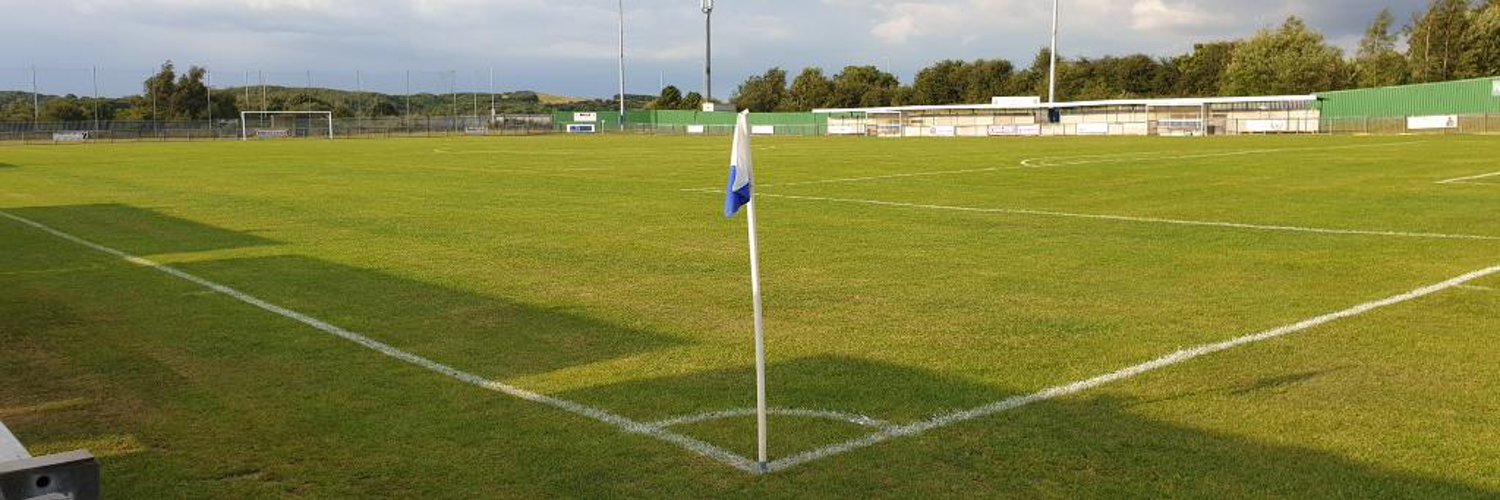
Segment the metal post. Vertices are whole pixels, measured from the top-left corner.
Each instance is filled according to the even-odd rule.
[[[623,0],[618,0],[619,18],[619,93],[618,97],[619,101],[619,129],[623,132],[625,129],[626,100],[625,93],[625,19],[623,4]]]
[[[100,124],[99,107],[100,94],[97,75],[97,67],[92,67],[93,96],[94,94],[93,111],[94,125],[93,129],[97,132],[99,129]]]
[[[207,104],[207,115],[210,126],[212,129],[213,115],[212,90],[212,72],[206,72],[205,77],[207,81],[206,83],[207,99],[206,106]]]
[[[492,120],[496,112],[496,97],[495,88],[494,71],[493,67],[489,67],[489,91],[491,99],[491,108]]]
[[[1059,6],[1060,0],[1054,0],[1053,19],[1051,33],[1050,63],[1049,72],[1049,104],[1054,104],[1056,100],[1057,60],[1058,58],[1057,47],[1059,16]]]
[[[406,69],[406,80],[405,103],[405,110],[403,122],[410,120],[411,110],[411,71]]]
[[[40,113],[39,104],[39,88],[37,76],[37,70],[34,64],[31,68],[31,73],[33,101],[33,108],[34,112],[33,121],[33,131],[35,131],[38,126]]]
[[[714,6],[713,0],[702,0],[701,9],[705,17],[705,46],[704,79],[704,98],[705,102],[713,102],[712,73],[712,13]]]

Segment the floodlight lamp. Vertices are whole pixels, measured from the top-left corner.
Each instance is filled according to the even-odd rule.
[[[714,0],[702,0],[701,5],[701,11],[705,14],[710,14],[714,7]]]

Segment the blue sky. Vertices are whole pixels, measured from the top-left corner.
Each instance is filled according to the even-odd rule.
[[[371,89],[400,94],[406,88],[406,71],[413,71],[413,88],[426,91],[487,91],[490,67],[500,90],[531,89],[584,97],[612,96],[616,85],[617,2],[605,0],[0,0],[0,43],[7,47],[0,59],[0,89],[29,89],[33,64],[43,93],[92,94],[92,68],[98,66],[104,94],[138,93],[140,79],[163,60],[210,67],[216,86],[239,85],[246,80],[291,85],[353,86]],[[1046,41],[1051,2],[1044,0],[718,0],[715,15],[715,97],[727,97],[745,77],[777,65],[794,72],[809,65],[834,70],[848,64],[871,64],[891,69],[906,82],[919,69],[939,59],[1007,58],[1024,66]],[[1391,7],[1402,23],[1426,0],[1064,0],[1061,53],[1072,57],[1142,52],[1159,56],[1184,52],[1197,42],[1244,37],[1294,14],[1301,16],[1339,45],[1350,49],[1381,7]],[[656,93],[660,79],[692,91],[702,88],[703,24],[697,0],[626,0],[628,92]]]

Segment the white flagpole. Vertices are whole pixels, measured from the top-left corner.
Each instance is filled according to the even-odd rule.
[[[753,301],[756,365],[756,378],[758,457],[760,472],[767,472],[768,456],[768,428],[766,386],[766,365],[764,341],[763,317],[758,256],[758,244],[756,226],[755,203],[753,194],[746,206],[749,238]]]

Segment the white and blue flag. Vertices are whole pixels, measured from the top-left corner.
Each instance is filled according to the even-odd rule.
[[[738,115],[734,134],[729,177],[724,207],[725,217],[732,217],[739,212],[742,207],[751,201],[753,186],[752,170],[753,166],[750,149],[750,131],[747,120],[748,110]]]

